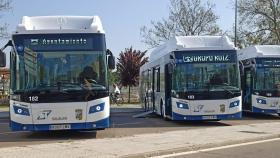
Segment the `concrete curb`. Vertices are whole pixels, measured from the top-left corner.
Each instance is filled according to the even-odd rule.
[[[205,148],[214,147],[232,144],[279,137],[280,135],[280,122],[273,122],[275,123],[252,124],[248,125],[228,126],[199,129],[186,130],[166,132],[157,134],[146,134],[127,137],[117,138],[93,139],[72,141],[68,142],[36,145],[30,145],[22,147],[0,148],[1,157],[7,157],[14,158],[19,157],[23,158],[26,157],[30,158],[41,157],[45,158],[60,157],[114,157],[143,157],[154,156],[184,151],[188,151]]]

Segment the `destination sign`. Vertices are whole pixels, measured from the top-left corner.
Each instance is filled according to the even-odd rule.
[[[27,49],[35,51],[52,51],[69,50],[73,51],[78,50],[88,50],[101,51],[106,50],[105,39],[105,38],[104,34],[41,34],[35,35],[21,35],[15,36],[13,37],[16,45],[16,47],[19,52],[23,51]]]
[[[80,37],[82,38],[65,38],[49,39],[44,38],[40,39],[36,38],[32,39],[27,39],[31,41],[28,41],[28,43],[30,43],[32,45],[86,45],[88,39],[84,38]]]
[[[81,37],[79,38],[37,38],[25,39],[24,42],[24,46],[30,49],[35,50],[51,50],[55,49],[59,50],[68,49],[75,49],[73,50],[80,49],[88,49],[92,48],[92,40],[89,38],[85,38]]]
[[[262,67],[280,67],[280,59],[274,58],[275,59],[271,58],[260,58],[256,59],[256,61],[257,67],[261,68]]]
[[[194,56],[183,56],[183,62],[187,63],[198,62],[225,62],[230,61],[230,56],[228,55],[216,55],[208,56],[210,55],[205,56],[199,55],[200,56],[196,56],[192,55]]]
[[[176,63],[219,63],[236,62],[237,60],[236,51],[232,50],[227,51],[213,50],[204,50],[200,51],[182,51],[174,52],[176,60]]]

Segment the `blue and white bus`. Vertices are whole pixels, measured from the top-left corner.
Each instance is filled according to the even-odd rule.
[[[226,36],[180,36],[172,39],[156,49],[151,53],[149,62],[141,67],[140,72],[140,97],[142,101],[142,105],[146,110],[153,111],[165,118],[173,120],[211,120],[230,119],[241,118],[241,93],[239,71],[239,65],[237,59],[237,52],[234,46]]]
[[[241,76],[243,95],[243,110],[250,111],[255,113],[278,114],[280,113],[280,45],[255,45],[257,46],[252,46],[242,49],[238,51],[238,59],[242,62],[244,69],[244,75]]]
[[[107,70],[109,68],[114,68],[114,58],[111,52],[106,49],[105,40],[105,34],[100,20],[98,16],[55,16],[29,17],[25,16],[13,34],[11,39],[7,45],[1,49],[1,66],[5,65],[4,55],[2,51],[7,46],[13,46],[10,55],[11,86],[10,89],[10,126],[13,131],[35,131],[64,130],[103,129],[109,127],[109,113],[110,108],[109,101]]]

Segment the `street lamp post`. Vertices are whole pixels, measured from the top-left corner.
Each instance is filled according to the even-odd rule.
[[[235,0],[235,38],[234,43],[236,48],[237,44],[237,18],[238,14],[237,16],[238,12],[238,7],[237,0]]]

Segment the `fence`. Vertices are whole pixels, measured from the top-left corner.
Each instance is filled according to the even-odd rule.
[[[130,103],[138,103],[140,102],[139,97],[139,87],[130,87]],[[129,88],[127,87],[122,87],[120,90],[125,103],[129,102],[128,101],[129,92]],[[114,88],[110,86],[110,92],[113,92],[114,90]]]

